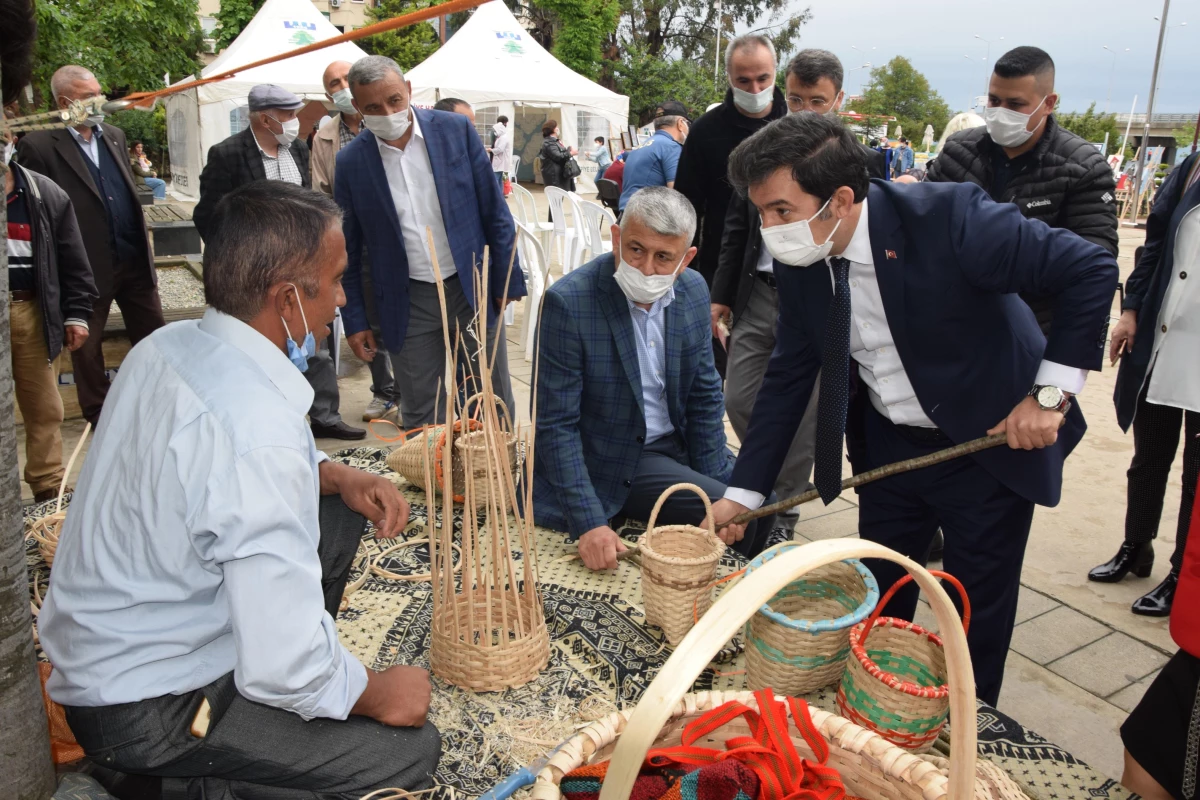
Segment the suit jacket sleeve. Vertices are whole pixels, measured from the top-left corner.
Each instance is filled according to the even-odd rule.
[[[708,306],[701,281],[696,280],[696,288],[701,296],[692,307],[693,322],[688,327],[698,330],[700,360],[690,387],[680,387],[686,394],[687,445],[691,467],[697,472],[724,483],[728,481],[732,465],[727,445],[724,423],[725,408],[720,376],[716,371],[713,352],[710,341]]]
[[[1182,184],[1198,156],[1191,156],[1175,168],[1168,176],[1157,193],[1147,223],[1145,246],[1125,284],[1125,295],[1121,309],[1140,311],[1161,258],[1169,232],[1170,222],[1182,196]]]
[[[209,238],[211,221],[216,207],[220,200],[233,189],[233,177],[236,167],[234,162],[235,155],[228,154],[218,143],[209,149],[207,162],[200,176],[200,198],[193,212],[193,221],[200,236],[205,242]]]
[[[53,171],[36,143],[35,137],[24,137],[18,144],[16,155],[17,162],[30,170],[48,176],[52,175]]]
[[[1077,369],[1100,370],[1102,365],[1107,317],[1118,276],[1116,261],[1110,253],[1064,229],[1053,229],[1038,220],[1026,220],[1014,204],[992,202],[982,189],[972,184],[960,184],[951,203],[949,218],[951,247],[969,283],[981,289],[1002,294],[1024,292],[1053,298],[1053,319],[1043,359]]]
[[[342,211],[343,232],[346,243],[347,257],[347,266],[342,279],[343,291],[346,297],[346,303],[341,312],[345,333],[349,336],[368,329],[365,303],[363,295],[362,268],[363,233],[354,204],[354,194],[351,187],[353,180],[343,180],[334,183],[334,198]],[[338,161],[344,161],[347,152],[344,148],[337,156]],[[340,164],[334,169],[344,171],[350,168],[346,165]]]
[[[820,368],[820,357],[797,317],[803,312],[797,303],[781,292],[775,350],[772,354],[750,418],[746,438],[742,443],[729,486],[754,491],[766,496],[770,494],[810,399]]]
[[[735,194],[730,201],[726,215],[716,273],[713,278],[711,302],[731,307],[735,304],[746,255],[746,249],[750,236],[750,216],[749,201]]]
[[[1115,257],[1118,251],[1118,235],[1115,196],[1115,185],[1110,167],[1102,158],[1095,157],[1085,177],[1068,191],[1063,206],[1064,227],[1072,231],[1081,237],[1103,248]]]
[[[463,134],[466,138],[466,147],[472,171],[480,218],[489,250],[489,300],[505,297],[515,299],[526,295],[525,280],[515,250],[515,223],[503,196],[482,141],[472,125],[468,122],[463,127]],[[511,258],[512,264],[511,275],[507,271]]]
[[[558,293],[551,290],[544,295],[538,337],[536,373],[537,377],[537,472],[552,486],[567,522],[568,532],[574,540],[595,528],[609,524],[602,504],[596,494],[584,459],[584,446],[578,425],[582,403],[584,362],[580,336],[570,309]]]
[[[51,233],[56,248],[60,288],[60,304],[64,319],[75,318],[86,320],[90,318],[98,293],[73,206],[68,196],[56,185],[47,179],[40,183],[41,192],[47,199],[53,226]]]

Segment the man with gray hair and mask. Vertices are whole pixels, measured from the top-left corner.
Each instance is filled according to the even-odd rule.
[[[724,430],[724,401],[709,342],[708,293],[702,278],[688,267],[694,257],[695,212],[684,196],[668,187],[645,187],[629,199],[619,225],[612,226],[613,249],[554,283],[545,294],[539,331],[536,403],[538,453],[534,479],[534,511],[537,524],[566,532],[577,541],[581,559],[591,569],[616,568],[617,554],[626,549],[612,526],[614,516],[646,521],[661,492],[678,483],[696,484],[714,501],[723,496],[732,464]],[[700,524],[706,515],[703,500],[685,491],[669,496],[656,520],[665,524]],[[767,519],[748,531],[736,547],[750,557],[762,548],[757,532],[771,530]]]
[[[406,524],[410,508],[390,481],[329,460],[316,446],[304,418],[313,394],[302,375],[315,336],[327,336],[336,308],[346,301],[340,283],[347,260],[339,210],[331,198],[296,186],[258,181],[231,192],[215,209],[203,275],[208,308],[202,320],[173,323],[143,341],[127,355],[85,464],[56,553],[54,573],[39,622],[42,643],[54,666],[46,691],[62,705],[77,741],[96,765],[123,772],[163,777],[164,797],[351,799],[383,787],[428,788],[440,754],[440,734],[426,719],[431,689],[426,670],[401,664],[377,672],[366,667],[339,642],[334,621],[368,518],[378,537],[393,538]]]

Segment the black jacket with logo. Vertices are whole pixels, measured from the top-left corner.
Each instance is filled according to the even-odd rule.
[[[1093,144],[1058,125],[1052,114],[1047,120],[1045,132],[1034,148],[1013,162],[1013,171],[1007,185],[994,201],[1015,203],[1024,217],[1041,220],[1052,227],[1066,229],[1116,255],[1118,248],[1117,222],[1113,173],[1105,158]],[[1003,151],[990,139],[985,126],[960,131],[945,142],[938,157],[928,167],[926,179],[932,181],[974,183],[990,193],[992,189],[994,158]],[[1048,299],[1022,295],[1035,313],[1044,333],[1048,331],[1053,308]]]

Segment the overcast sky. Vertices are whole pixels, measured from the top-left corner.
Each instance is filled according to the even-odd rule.
[[[1065,110],[1084,110],[1093,99],[1103,111],[1112,75],[1110,110],[1127,112],[1137,94],[1137,111],[1145,112],[1158,31],[1154,17],[1161,13],[1162,0],[904,0],[900,2],[875,0],[791,0],[792,8],[810,7],[813,20],[802,28],[800,46],[823,47],[839,55],[847,71],[867,61],[880,66],[898,54],[909,58],[955,111],[964,109],[974,96],[984,92],[992,64],[985,62],[989,45],[973,37],[977,34],[992,41],[990,55],[992,62],[1006,50],[1019,45],[1035,45],[1048,51],[1057,64],[1057,88]],[[1154,112],[1196,113],[1200,108],[1200,0],[1171,0],[1168,22],[1171,26],[1167,37]],[[865,68],[848,73],[845,88],[857,94]],[[1113,57],[1103,46],[1119,51],[1114,75]],[[861,56],[852,46],[867,52]]]

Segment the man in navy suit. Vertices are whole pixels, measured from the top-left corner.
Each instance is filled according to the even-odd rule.
[[[727,493],[713,508],[720,521],[757,506],[772,487],[820,371],[814,483],[827,504],[840,494],[844,432],[856,472],[919,456],[992,433],[1006,433],[1008,445],[885,479],[861,488],[859,534],[922,563],[939,524],[945,532],[944,567],[965,585],[974,612],[969,637],[978,697],[995,706],[1015,617],[1022,560],[1035,504],[1054,506],[1060,501],[1063,461],[1085,432],[1084,419],[1073,398],[1084,386],[1087,371],[1101,368],[1106,319],[1118,273],[1111,254],[1069,232],[1024,219],[1012,204],[995,204],[977,186],[941,184],[896,185],[868,178],[861,150],[841,122],[804,112],[779,120],[744,142],[730,157],[730,179],[761,211],[763,241],[774,256],[780,304],[776,350],[771,358]],[[1047,340],[1017,291],[1054,297],[1053,323]],[[884,613],[912,619],[916,589],[898,595]],[[883,587],[900,576],[895,565],[871,564]],[[731,525],[723,533],[736,538],[741,529]]]
[[[382,334],[401,383],[401,418],[408,429],[445,419],[443,378],[446,358],[442,316],[434,270],[438,270],[444,285],[452,348],[459,334],[464,339],[459,373],[481,374],[473,323],[478,304],[485,303],[488,323],[487,347],[495,394],[513,408],[504,337],[493,357],[494,330],[507,303],[526,294],[523,275],[513,255],[515,227],[478,134],[466,116],[410,108],[411,88],[393,59],[371,55],[353,64],[348,79],[354,102],[367,129],[339,152],[336,163],[335,199],[341,208],[349,262],[343,281],[347,302],[342,313],[349,343],[358,357],[371,362],[377,349],[366,318],[361,270],[363,245],[369,250],[371,277]],[[490,253],[486,287],[481,269],[485,246]]]
[[[683,195],[666,187],[645,187],[630,197],[619,226],[612,226],[613,253],[601,256],[550,286],[541,313],[537,371],[537,455],[534,482],[535,518],[539,525],[566,531],[577,541],[581,559],[590,569],[615,568],[617,553],[626,549],[609,523],[614,515],[646,520],[662,492],[678,483],[694,483],[714,501],[723,495],[733,463],[724,432],[724,402],[710,344],[708,291],[701,275],[688,267],[698,250],[690,245],[697,225],[695,211]],[[692,492],[681,491],[669,496],[657,518],[658,523],[700,525],[705,517],[704,501]],[[759,531],[771,530],[768,519],[743,537],[738,547],[749,556],[761,548]]]

